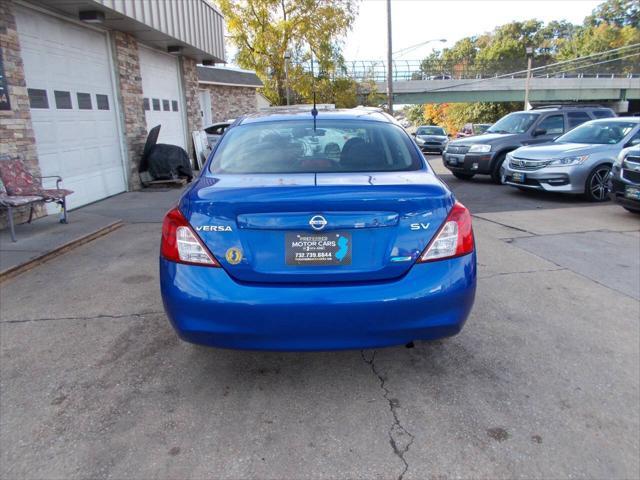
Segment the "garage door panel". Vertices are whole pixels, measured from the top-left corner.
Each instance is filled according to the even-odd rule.
[[[126,187],[121,154],[117,119],[113,101],[114,97],[107,39],[105,34],[22,7],[16,7],[16,19],[22,50],[27,88],[47,90],[48,108],[32,108],[31,113],[40,167],[43,175],[58,175],[64,178],[63,186],[75,192],[68,200],[72,208],[124,191]],[[71,100],[71,109],[57,109],[54,91],[68,92]],[[78,103],[78,93],[90,94],[91,109],[80,109]],[[97,95],[106,95],[108,99],[108,110],[98,110]]]
[[[157,125],[161,125],[158,142],[176,145],[185,148],[185,127],[182,114],[181,90],[179,80],[179,66],[176,58],[140,45],[139,50],[140,69],[141,73],[143,93],[144,97],[149,99],[150,110],[144,112],[148,131]],[[159,110],[153,110],[154,103],[159,103]],[[173,111],[173,101],[178,107],[178,111]],[[165,105],[164,101],[168,101],[168,110],[164,109]]]

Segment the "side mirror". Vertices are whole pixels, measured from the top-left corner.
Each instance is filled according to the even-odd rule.
[[[540,128],[536,128],[533,132],[532,134],[534,137],[544,135],[547,133],[546,129]]]
[[[415,137],[416,136],[416,132],[412,132],[411,135]]]

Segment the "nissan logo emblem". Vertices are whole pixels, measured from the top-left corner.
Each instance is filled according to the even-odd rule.
[[[315,215],[310,219],[309,224],[311,228],[318,231],[324,229],[328,222],[327,221],[323,216],[319,215]]]

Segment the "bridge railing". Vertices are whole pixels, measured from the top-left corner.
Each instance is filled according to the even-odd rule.
[[[394,81],[429,80],[448,80],[479,79],[497,77],[522,78],[526,76],[526,59],[484,63],[478,62],[471,63],[466,61],[448,62],[438,59],[428,60],[393,60],[392,76]],[[570,65],[544,66],[553,63],[548,59],[535,59],[533,63],[534,72],[532,76],[551,78],[636,78],[640,77],[640,70],[634,62],[637,58],[631,59],[615,59],[604,62],[582,62],[578,59]],[[333,77],[347,77],[359,82],[384,82],[387,78],[387,63],[381,60],[345,60],[341,67],[328,76]],[[311,70],[311,66],[302,64],[303,68]]]

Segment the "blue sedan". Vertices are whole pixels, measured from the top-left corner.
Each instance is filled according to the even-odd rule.
[[[376,348],[456,335],[461,329],[473,305],[476,286],[476,253],[470,213],[430,168],[412,138],[386,113],[364,109],[313,112],[296,111],[251,115],[238,120],[220,140],[199,177],[164,219],[160,260],[161,291],[166,312],[179,337],[190,342],[224,348],[295,351]]]

